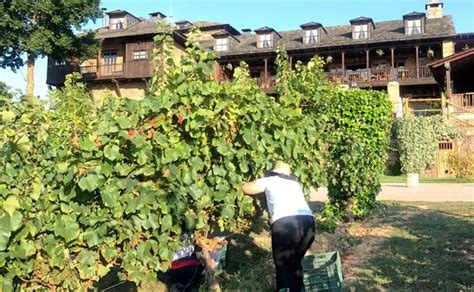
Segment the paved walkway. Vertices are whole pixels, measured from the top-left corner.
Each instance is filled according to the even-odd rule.
[[[432,183],[422,183],[419,187],[407,188],[405,184],[395,183],[382,184],[382,190],[377,199],[380,200],[408,201],[446,202],[447,201],[451,202],[458,201],[474,202],[474,184],[468,184]],[[327,188],[321,188],[311,194],[311,201],[323,201],[327,200]]]

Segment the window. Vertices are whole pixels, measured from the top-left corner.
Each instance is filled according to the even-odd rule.
[[[217,38],[216,40],[215,51],[221,52],[224,51],[228,51],[228,38]]]
[[[146,50],[140,50],[136,51],[133,51],[133,55],[132,56],[133,60],[140,60],[147,59],[148,57],[148,51]]]
[[[355,25],[354,30],[354,38],[357,39],[367,39],[368,37],[368,25],[366,24],[362,25]]]
[[[271,34],[266,34],[262,35],[259,35],[258,46],[260,48],[266,48],[273,47],[272,36]]]
[[[55,60],[54,62],[54,66],[65,66],[66,64],[67,63],[63,60]]]
[[[120,29],[124,29],[124,18],[112,18],[111,20],[110,18],[111,25],[111,29],[114,30]]]
[[[314,29],[310,30],[306,30],[305,32],[305,36],[304,43],[309,44],[314,44],[318,43],[318,33],[317,29]]]
[[[102,74],[106,75],[110,75],[119,70],[118,69],[116,65],[117,63],[117,52],[113,51],[108,51],[110,52],[104,52],[103,57],[104,61],[104,65],[102,67]]]
[[[408,34],[412,35],[417,34],[421,34],[422,30],[421,23],[421,19],[416,19],[418,20],[408,20],[407,24],[408,28]]]
[[[453,148],[453,142],[445,141],[441,141],[443,142],[439,142],[439,150],[452,150]]]

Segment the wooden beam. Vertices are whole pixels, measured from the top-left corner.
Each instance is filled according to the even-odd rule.
[[[446,89],[448,96],[448,98],[451,98],[452,91],[451,86],[451,71],[450,62],[446,62],[445,64],[446,74]]]
[[[145,86],[145,93],[150,93],[150,86],[147,78],[142,78],[143,82],[144,80]]]
[[[342,70],[345,71],[345,52],[341,52],[342,64]]]
[[[369,69],[369,62],[370,64],[369,59],[369,54],[370,50],[366,50],[366,69]]]
[[[404,97],[403,100],[403,115],[406,116],[410,114],[409,103],[409,99],[406,97]]]
[[[114,82],[115,87],[115,91],[118,97],[122,97],[120,87],[118,80],[116,80],[113,76],[112,79],[113,84]]]
[[[97,71],[96,75],[99,76],[101,75],[100,68],[101,68],[100,64],[101,66],[101,49],[99,49],[98,52],[98,57],[96,67],[96,71]]]
[[[390,48],[391,52],[391,67],[393,68],[395,67],[394,60],[394,52],[395,48]]]
[[[264,60],[264,78],[265,80],[264,79],[265,85],[268,81],[268,60],[266,57]]]
[[[345,67],[345,52],[341,52],[342,64],[342,72],[343,76],[342,77],[344,83],[345,81],[345,70],[346,72]]]
[[[419,76],[419,46],[415,46],[416,58],[416,77],[418,80]]]

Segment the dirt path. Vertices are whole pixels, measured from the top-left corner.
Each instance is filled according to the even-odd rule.
[[[379,200],[402,201],[415,201],[438,202],[454,202],[459,201],[470,202],[474,202],[474,184],[455,184],[445,183],[441,184],[435,183],[428,183],[420,184],[420,186],[415,188],[407,188],[404,184],[391,183],[382,185],[382,190],[377,199]],[[311,194],[311,201],[327,201],[327,188],[321,188]]]

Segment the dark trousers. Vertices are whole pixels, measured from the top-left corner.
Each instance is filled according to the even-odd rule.
[[[314,217],[310,216],[301,216],[290,216],[281,218],[274,222],[271,227],[272,235],[272,247],[273,257],[276,269],[277,290],[289,288],[291,292],[301,292],[303,285],[303,271],[301,262],[306,252],[314,241],[315,227]]]

